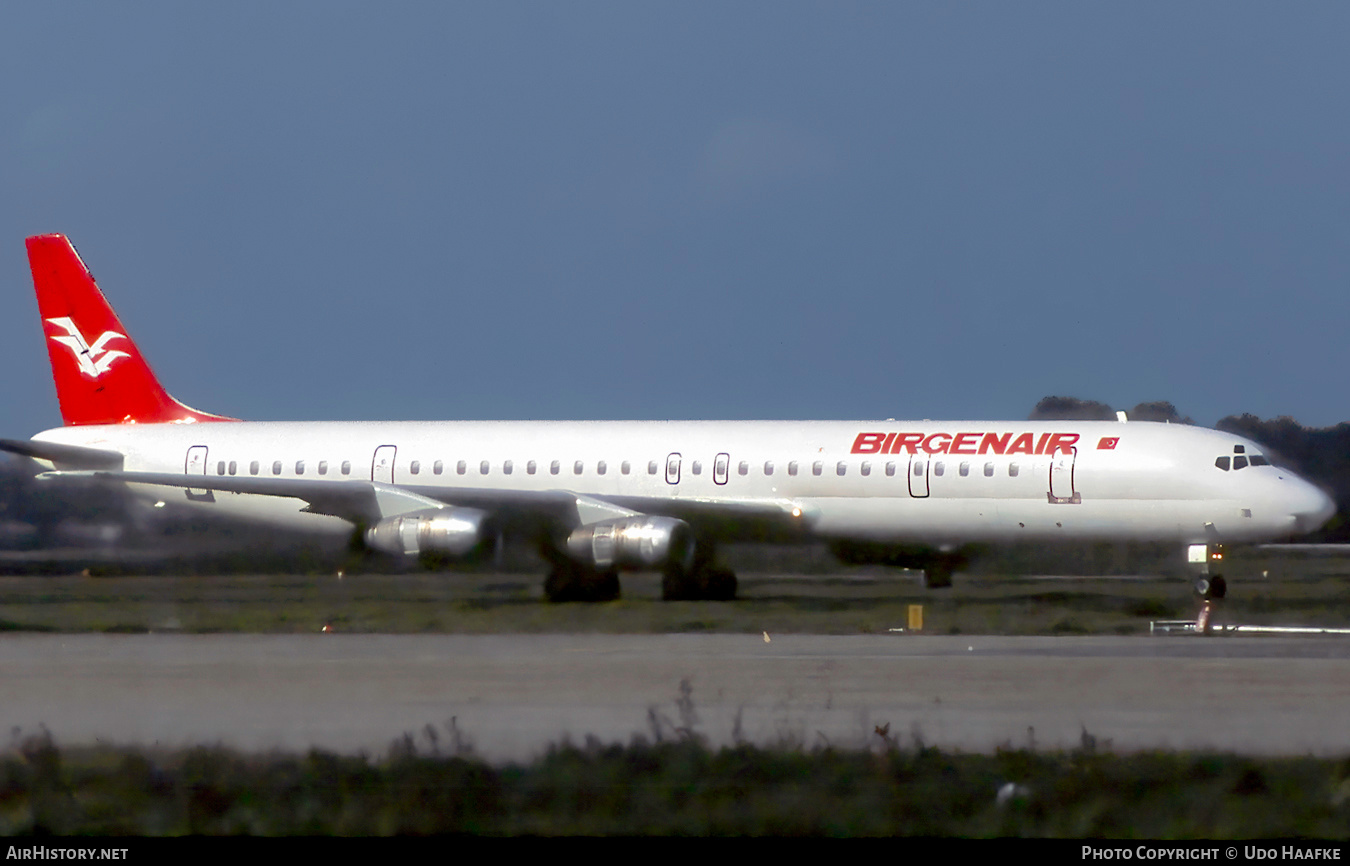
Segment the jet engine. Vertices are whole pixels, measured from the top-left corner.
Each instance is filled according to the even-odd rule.
[[[393,554],[414,555],[424,552],[436,552],[460,557],[471,552],[482,540],[487,513],[478,509],[454,507],[440,509],[429,509],[386,519],[366,529],[364,538],[367,547]]]
[[[576,561],[589,564],[601,571],[620,568],[639,569],[658,569],[670,564],[687,566],[692,559],[694,544],[690,527],[683,520],[662,516],[637,515],[630,517],[588,524],[575,529],[566,540],[568,555]]]

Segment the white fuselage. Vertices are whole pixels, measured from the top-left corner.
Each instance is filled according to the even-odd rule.
[[[498,491],[564,491],[611,501],[639,498],[655,513],[665,503],[778,504],[815,537],[943,547],[986,542],[1099,540],[1226,543],[1276,540],[1316,528],[1334,509],[1327,495],[1284,468],[1261,464],[1223,470],[1216,459],[1260,455],[1262,447],[1242,437],[1204,428],[1143,422],[714,421],[596,422],[463,421],[459,422],[262,422],[72,426],[45,431],[34,439],[123,452],[127,471],[385,482],[424,491]],[[299,527],[343,526],[336,518],[302,512],[300,500],[232,493],[201,500],[186,490],[134,486],[145,495]]]

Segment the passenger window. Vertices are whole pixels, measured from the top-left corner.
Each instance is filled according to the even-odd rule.
[[[536,474],[537,468],[537,462],[534,460],[529,460],[526,467],[527,474],[532,475]]]
[[[656,475],[658,471],[658,462],[654,460],[649,461],[648,468],[648,475]]]
[[[513,474],[513,461],[509,460],[505,460],[503,466],[503,474],[508,475]]]
[[[296,461],[295,474],[298,475],[303,475],[305,471],[305,464],[303,460]],[[233,474],[233,468],[230,473]]]
[[[282,471],[282,461],[274,461],[272,468],[273,475],[280,475]]]
[[[584,470],[584,466],[583,461],[578,460],[574,464],[574,475],[582,475]]]
[[[555,460],[550,463],[550,474],[554,475],[558,475],[560,471],[560,461]]]
[[[992,477],[994,474],[994,464],[991,462],[987,462],[984,467],[984,475],[987,477]]]
[[[230,461],[228,465],[228,473],[232,476],[236,474],[236,461]]]
[[[1230,458],[1227,456],[1222,456],[1216,459],[1215,464],[1216,467],[1224,471],[1229,471],[1230,467]]]
[[[943,461],[936,461],[933,466],[933,472],[935,476],[943,476],[945,471],[945,465]]]
[[[409,470],[412,475],[416,475],[420,473],[420,461],[415,460],[410,463]],[[326,471],[326,463],[321,462],[319,469],[321,475]]]
[[[798,473],[798,461],[790,461],[788,465],[788,472],[789,476],[796,476]]]
[[[896,471],[896,466],[894,462],[887,462],[885,468],[885,473],[888,477],[890,476],[894,476]]]
[[[341,465],[341,471],[343,475],[350,475],[351,469],[351,465],[350,461],[343,461]]]
[[[607,471],[607,462],[602,460],[597,463],[597,474],[601,475],[605,475]]]
[[[433,474],[438,475],[443,474],[444,465],[442,460],[436,460],[433,465]]]
[[[696,460],[692,462],[691,469],[692,474],[697,476],[701,474],[702,465],[700,461]]]
[[[224,461],[218,461],[218,475],[224,475],[226,471],[226,465]]]
[[[621,462],[621,474],[625,475],[629,475],[631,472],[631,462],[627,460]]]
[[[764,465],[764,474],[767,476],[772,476],[774,471],[774,464],[770,461],[766,461]]]
[[[1247,457],[1243,456],[1235,456],[1233,459],[1233,470],[1239,470],[1247,467],[1249,461]]]
[[[257,475],[259,471],[259,461],[254,460],[250,464],[250,475]]]
[[[457,462],[457,474],[462,475],[466,474],[467,468],[467,463],[464,459]]]
[[[870,476],[871,466],[870,462],[863,461],[860,466],[860,474],[863,476]]]
[[[318,465],[318,475],[326,475],[328,468],[328,463],[325,459],[325,461],[320,461]],[[413,469],[415,475],[417,470]],[[416,462],[413,463],[416,465]]]
[[[823,467],[823,461],[815,461],[812,467],[813,475],[818,476],[822,475]]]
[[[924,475],[925,467],[925,463],[920,461],[915,461],[912,467],[913,476],[919,477]]]
[[[741,461],[738,466],[738,474],[744,476],[748,475],[749,465],[747,461]]]
[[[1019,464],[1014,462],[1009,465],[1009,477],[1017,477],[1020,471]]]
[[[959,464],[959,475],[966,478],[969,474],[970,466],[970,462],[964,461]]]
[[[842,477],[846,474],[847,465],[845,461],[838,461],[836,471],[838,475]]]
[[[480,462],[480,475],[488,475],[490,470],[490,464],[488,460],[484,460]]]

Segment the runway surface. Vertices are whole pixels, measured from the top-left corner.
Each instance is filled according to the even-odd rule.
[[[905,746],[914,742],[984,752],[1003,745],[1076,748],[1086,734],[1117,751],[1159,748],[1208,748],[1264,754],[1350,755],[1350,639],[1305,638],[854,636],[761,635],[534,635],[530,636],[154,635],[12,635],[0,637],[0,724],[16,738],[47,726],[61,746],[106,743],[175,746],[214,742],[249,750],[321,748],[381,755],[406,732],[423,748],[451,749],[450,720],[476,754],[495,760],[527,760],[565,737],[627,743],[635,736],[673,738],[684,727],[718,745],[735,741],[847,746],[879,745],[878,725]]]

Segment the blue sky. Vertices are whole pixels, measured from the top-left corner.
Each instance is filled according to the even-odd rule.
[[[1128,406],[1165,399],[1203,424],[1242,411],[1326,426],[1350,418],[1350,104],[1350,7],[1343,4],[1147,3],[319,3],[7,4],[0,12],[0,344],[2,436],[22,436],[60,424],[21,239],[41,231],[69,233],[170,392],[194,407],[250,419],[657,418],[1018,418],[1051,393]]]

